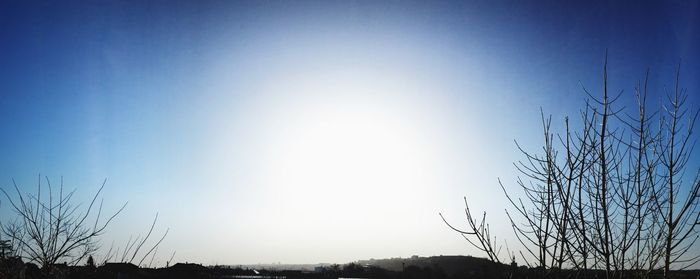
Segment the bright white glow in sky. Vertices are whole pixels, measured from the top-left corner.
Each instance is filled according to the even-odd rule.
[[[405,249],[417,242],[416,235],[439,237],[442,229],[436,214],[440,207],[441,186],[455,164],[455,154],[448,151],[461,149],[454,141],[454,122],[444,88],[431,85],[433,80],[428,74],[423,77],[413,68],[402,68],[390,63],[383,64],[383,78],[373,77],[377,70],[370,66],[386,62],[342,59],[326,62],[321,58],[308,60],[304,66],[329,70],[304,72],[296,76],[294,69],[277,69],[283,75],[269,77],[256,96],[243,107],[228,108],[222,119],[238,119],[229,130],[228,138],[208,147],[212,155],[208,160],[218,160],[216,166],[246,165],[246,171],[227,183],[236,189],[232,200],[241,203],[226,211],[241,213],[230,216],[242,224],[251,239],[244,241],[230,240],[232,246],[242,246],[250,258],[263,260],[271,255],[283,262],[346,261],[351,258],[363,258],[369,253],[384,257],[397,256],[396,249]],[[221,156],[224,149],[238,156]],[[417,77],[409,81],[402,78],[408,76]],[[417,253],[408,248],[404,253]],[[252,248],[246,243],[257,243]]]

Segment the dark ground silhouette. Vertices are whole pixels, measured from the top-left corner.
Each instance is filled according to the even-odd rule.
[[[38,278],[119,279],[135,279],[186,278],[190,279],[203,278],[242,278],[315,279],[360,278],[393,279],[435,279],[480,278],[605,278],[604,271],[590,271],[587,275],[570,270],[547,270],[528,268],[523,266],[499,264],[485,259],[466,256],[413,257],[409,258],[398,258],[360,261],[343,265],[332,265],[320,266],[312,270],[281,270],[259,269],[224,266],[214,266],[210,267],[191,263],[179,263],[166,268],[142,268],[130,263],[107,263],[100,266],[68,266],[64,264],[58,264],[42,269],[31,263],[24,263],[18,258],[10,258],[0,259],[0,278],[13,279],[17,278],[28,279]],[[686,271],[674,271],[671,278],[697,278],[700,273],[697,269]],[[627,272],[624,278],[635,278],[634,272]],[[651,274],[650,278],[659,278],[663,275],[660,270],[658,274]]]

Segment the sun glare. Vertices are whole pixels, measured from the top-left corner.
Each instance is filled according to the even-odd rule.
[[[395,106],[373,105],[354,100],[334,100],[330,101],[309,101],[295,107],[283,109],[275,117],[277,125],[274,137],[263,140],[264,152],[260,176],[263,186],[269,188],[266,209],[277,211],[270,213],[284,220],[293,219],[295,225],[323,222],[329,229],[353,229],[344,226],[349,223],[360,228],[364,225],[379,226],[385,217],[400,218],[399,210],[406,210],[404,205],[414,203],[430,194],[428,186],[435,181],[435,155],[430,131],[405,109]]]

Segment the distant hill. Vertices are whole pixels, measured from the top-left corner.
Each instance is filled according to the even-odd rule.
[[[399,272],[405,267],[413,266],[423,268],[430,268],[439,267],[449,274],[452,274],[464,269],[487,266],[499,265],[488,260],[488,259],[476,257],[455,255],[451,256],[444,256],[439,256],[423,257],[415,256],[408,258],[400,258],[378,259],[360,260],[353,262],[365,266],[373,266],[392,271]],[[234,268],[260,269],[269,270],[293,270],[312,271],[318,267],[327,267],[333,265],[330,263],[306,264],[293,264],[274,263],[270,264],[258,264],[236,265],[229,265],[225,267]],[[349,263],[337,263],[343,265]]]
[[[481,271],[502,270],[508,266],[503,264],[493,263],[489,259],[467,256],[442,256],[422,257],[415,256],[408,258],[374,259],[357,261],[360,265],[374,266],[393,271],[401,271],[407,267],[413,266],[421,268],[425,268],[438,269],[443,271],[450,276],[461,273],[472,273],[475,271]]]
[[[332,265],[328,263],[310,264],[292,264],[274,263],[269,264],[252,264],[230,265],[226,265],[223,267],[234,268],[252,269],[267,270],[294,270],[309,271],[313,271],[317,267],[324,266],[328,266]]]
[[[363,266],[370,266],[377,267],[391,271],[400,272],[406,267],[412,267],[439,269],[443,271],[448,275],[452,275],[464,272],[477,270],[492,269],[503,269],[506,265],[494,263],[484,258],[453,255],[455,256],[439,256],[423,257],[415,256],[408,258],[400,258],[378,259],[361,260],[354,262]],[[325,267],[333,265],[328,263],[321,263],[317,264],[267,264],[239,265],[227,266],[234,267],[252,269],[277,270],[293,270],[312,271],[318,267]]]

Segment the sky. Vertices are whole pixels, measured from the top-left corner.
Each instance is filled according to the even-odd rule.
[[[680,62],[682,86],[689,89],[689,103],[700,104],[700,21],[700,4],[696,1],[620,3],[579,1],[475,1],[453,2],[427,1],[104,1],[92,2],[70,1],[2,1],[0,9],[0,188],[9,189],[14,178],[22,191],[35,191],[39,175],[57,183],[63,177],[66,188],[77,189],[77,198],[90,198],[106,177],[105,212],[112,212],[128,201],[128,205],[102,237],[103,246],[123,246],[130,236],[144,235],[155,215],[159,215],[155,233],[169,232],[156,257],[161,264],[176,250],[175,261],[223,264],[352,262],[359,259],[461,254],[481,255],[442,223],[439,212],[460,224],[465,195],[476,212],[487,211],[494,230],[508,239],[512,233],[503,210],[507,205],[496,179],[516,188],[513,162],[521,159],[513,140],[532,150],[540,143],[540,108],[560,124],[564,116],[577,114],[586,97],[580,85],[600,93],[603,62],[608,51],[610,86],[614,91],[625,89],[621,102],[633,102],[633,88],[649,68],[653,99],[661,98],[664,88],[671,86]],[[10,216],[7,203],[0,203],[0,216]]]

